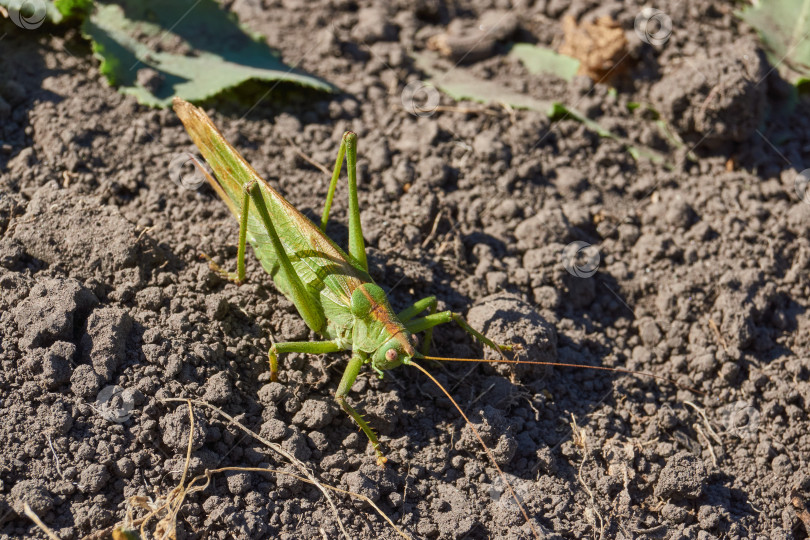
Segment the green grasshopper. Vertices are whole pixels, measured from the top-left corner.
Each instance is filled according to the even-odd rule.
[[[427,355],[435,326],[454,321],[468,333],[499,353],[502,362],[519,363],[504,356],[503,351],[511,347],[497,345],[472,327],[458,314],[451,311],[436,312],[437,300],[434,295],[420,300],[401,312],[394,313],[384,292],[369,276],[359,212],[356,170],[357,135],[348,131],[343,136],[329,188],[320,227],[316,225],[296,209],[265,181],[227,141],[202,110],[176,97],[172,104],[190,136],[216,175],[216,180],[194,159],[195,164],[240,223],[236,273],[226,272],[212,264],[213,269],[238,284],[244,282],[246,242],[250,242],[262,266],[272,277],[277,287],[295,306],[309,328],[324,337],[324,341],[273,343],[268,353],[271,380],[277,380],[279,354],[292,352],[318,354],[351,350],[351,356],[334,397],[345,412],[352,417],[369,439],[377,455],[377,462],[381,467],[387,462],[376,434],[346,398],[363,365],[368,363],[378,375],[403,364],[414,366],[432,380],[450,400],[468,424],[499,474],[536,538],[540,536],[517,495],[475,427],[449,393],[430,373],[413,360],[419,358],[441,360]],[[347,162],[349,191],[349,254],[345,252],[324,233],[344,158]],[[425,332],[421,352],[417,351],[416,333]]]
[[[247,241],[251,244],[262,266],[271,276],[278,289],[293,303],[309,328],[325,338],[322,342],[275,342],[268,352],[271,380],[277,380],[279,355],[290,352],[317,354],[351,351],[351,356],[334,397],[345,412],[353,418],[371,442],[381,466],[386,462],[377,436],[360,414],[345,399],[364,364],[368,364],[382,378],[384,371],[412,363],[415,358],[425,358],[431,343],[433,327],[454,321],[468,333],[502,354],[511,347],[497,345],[472,327],[458,314],[451,311],[436,312],[437,300],[435,296],[424,298],[401,312],[395,314],[384,292],[369,276],[358,203],[356,168],[357,135],[347,131],[342,139],[330,184],[320,227],[305,217],[264,180],[226,140],[203,111],[176,97],[173,106],[190,136],[216,175],[215,180],[196,161],[197,167],[240,222],[236,273],[226,272],[214,266],[223,276],[239,284],[245,281],[245,253]],[[347,164],[349,191],[349,253],[345,252],[324,233],[345,156]],[[416,333],[425,332],[421,352],[417,351]]]

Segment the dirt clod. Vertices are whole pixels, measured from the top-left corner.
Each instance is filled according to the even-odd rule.
[[[503,465],[509,462],[514,456],[518,448],[518,444],[512,429],[506,421],[501,411],[487,404],[479,413],[480,419],[470,418],[476,425],[479,433],[492,452],[498,464]],[[462,434],[455,447],[479,454],[482,449],[479,442],[470,426],[466,425],[462,428]]]
[[[88,358],[94,369],[105,381],[109,380],[120,367],[126,355],[127,345],[127,339],[132,327],[132,320],[130,316],[125,310],[118,308],[102,308],[93,312],[88,319],[86,333],[81,339],[83,355]]]
[[[699,496],[706,478],[706,467],[700,459],[688,452],[682,451],[671,457],[661,472],[655,488],[655,496],[663,498],[679,497],[684,498],[695,498]]]
[[[42,282],[34,286],[26,299],[13,309],[13,315],[18,328],[24,335],[21,343],[25,348],[48,346],[58,339],[69,340],[73,339],[75,317],[99,301],[92,293],[83,287],[76,280],[68,279],[53,279]]]
[[[517,296],[504,293],[497,293],[480,299],[468,312],[468,321],[472,327],[478,329],[485,335],[500,345],[509,345],[517,347],[515,351],[506,355],[525,360],[552,362],[557,361],[557,338],[555,330],[532,306]],[[533,368],[529,366],[497,365],[493,368],[502,375],[511,373],[520,374],[530,372],[543,372],[547,370]],[[485,347],[485,357],[493,359],[500,358],[497,352]]]
[[[617,76],[625,72],[630,62],[627,39],[624,30],[619,23],[606,14],[592,21],[583,21],[580,25],[572,15],[566,15],[562,21],[562,27],[565,39],[560,48],[560,53],[578,59],[580,63],[578,74],[587,76],[597,82],[608,82]]]
[[[185,453],[189,443],[190,427],[189,411],[187,405],[183,404],[178,406],[174,411],[160,418],[160,426],[163,434],[162,439],[164,444],[169,447],[172,451]],[[195,450],[201,448],[205,441],[207,429],[207,422],[203,415],[195,412],[194,419],[194,431],[192,439],[192,449]]]
[[[233,392],[231,384],[227,374],[223,373],[218,373],[211,377],[207,382],[205,388],[205,392],[203,396],[204,400],[214,404],[224,404],[233,396]]]
[[[330,423],[337,413],[337,409],[333,401],[311,399],[303,402],[302,407],[295,415],[292,420],[294,424],[305,427],[311,430],[321,429]]]
[[[11,498],[14,511],[20,515],[24,515],[24,504],[28,504],[35,513],[39,515],[43,515],[52,510],[55,503],[53,495],[49,492],[44,482],[39,480],[24,480],[14,485],[11,489]]]
[[[95,396],[97,394],[103,383],[102,377],[95,372],[91,365],[83,364],[76,367],[70,378],[72,391],[76,396],[88,399]]]
[[[106,467],[100,464],[91,464],[80,473],[79,480],[79,488],[82,492],[92,494],[99,492],[106,484],[110,478],[110,474]]]
[[[90,198],[69,196],[52,181],[36,191],[28,205],[25,214],[14,231],[14,238],[23,244],[30,255],[51,264],[63,265],[68,271],[78,275],[110,278],[118,270],[135,266],[138,260],[149,260],[141,254],[140,245],[135,243],[136,236],[134,226],[124,219],[118,211],[108,206],[102,206]]]
[[[742,39],[717,51],[710,58],[704,54],[697,58],[688,59],[652,87],[651,95],[660,112],[687,138],[717,144],[726,141],[744,141],[751,135],[760,123],[765,113],[767,84],[761,84],[767,72],[767,66],[757,45],[748,39]]]

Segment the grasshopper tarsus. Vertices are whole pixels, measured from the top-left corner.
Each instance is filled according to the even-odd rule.
[[[377,456],[377,464],[383,468],[387,460],[382,451],[381,446],[382,446],[374,432],[364,419],[347,401],[345,397],[345,393],[340,386],[334,397],[345,413],[351,417],[365,434],[371,443]]]
[[[208,262],[210,270],[215,273],[223,279],[232,282],[238,286],[244,284],[247,279],[240,279],[238,272],[230,272],[224,269],[220,266],[208,255],[201,252],[200,257]]]
[[[268,356],[270,369],[270,378],[271,382],[277,382],[278,378],[278,361],[277,348],[275,342],[271,347],[268,352]]]

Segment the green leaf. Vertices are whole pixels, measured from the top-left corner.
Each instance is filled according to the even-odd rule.
[[[806,82],[810,75],[810,0],[759,0],[753,5],[735,13],[743,20],[757,30],[772,65],[776,66],[784,78],[794,84]]]
[[[573,119],[582,123],[601,137],[613,139],[621,143],[635,160],[643,158],[670,168],[661,152],[630,141],[615,134],[589,118],[579,111],[560,102],[538,99],[504,87],[495,81],[480,79],[467,70],[457,66],[445,72],[436,67],[437,55],[427,52],[414,55],[415,66],[427,74],[431,78],[427,81],[457,101],[467,99],[483,103],[502,103],[512,107],[530,109],[546,113],[553,120]]]
[[[457,101],[467,99],[483,103],[495,103],[504,104],[515,108],[530,109],[546,113],[553,104],[550,100],[541,100],[507,88],[494,81],[481,79],[464,68],[458,67],[445,72],[435,67],[438,56],[433,53],[425,51],[414,56],[415,66],[430,76],[432,84]]]
[[[575,76],[581,63],[576,59],[565,55],[562,55],[548,48],[538,46],[526,43],[516,43],[512,47],[508,55],[521,61],[531,74],[549,74],[554,75],[564,80],[569,81]]]
[[[101,59],[100,70],[121,92],[132,95],[143,104],[158,107],[168,106],[175,95],[194,103],[211,98],[224,91],[251,80],[294,83],[323,91],[334,91],[334,87],[327,82],[287,66],[262,38],[249,34],[238,23],[233,15],[226,12],[213,0],[126,0],[117,4],[98,4],[96,11],[83,23],[82,32],[92,43],[93,52]]]
[[[642,158],[649,160],[653,163],[660,164],[668,169],[672,168],[671,164],[667,163],[665,155],[658,151],[640,144],[632,142],[625,138],[615,134],[594,121],[588,118],[581,112],[573,108],[557,103],[554,110],[555,114],[552,118],[557,119],[568,117],[578,120],[601,137],[615,140],[621,143],[634,159],[638,160]]]
[[[55,20],[54,22],[59,23],[67,20],[78,19],[82,19],[91,13],[93,6],[93,0],[56,0],[53,2],[61,17],[61,20]]]

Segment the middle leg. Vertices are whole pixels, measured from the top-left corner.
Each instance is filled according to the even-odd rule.
[[[406,324],[413,319],[417,315],[428,309],[431,315],[435,314],[438,302],[436,296],[430,296],[417,301],[413,305],[397,314],[400,321]],[[421,349],[422,355],[427,355],[429,351],[432,340],[432,326],[425,330],[424,340]]]
[[[383,466],[387,460],[382,452],[380,443],[376,435],[372,429],[357,411],[347,402],[346,397],[359,373],[360,369],[367,359],[363,354],[354,353],[345,371],[335,394],[335,398],[345,413],[352,417],[370,441],[377,455],[377,461],[378,465]]]
[[[470,326],[460,314],[450,311],[445,311],[437,313],[432,313],[424,317],[413,319],[404,324],[410,333],[426,332],[426,345],[430,346],[427,337],[427,332],[432,331],[433,327],[453,321],[457,323],[466,333],[472,336],[499,353],[503,359],[508,360],[502,351],[508,351],[514,348],[510,345],[501,345],[497,344]],[[422,354],[426,354],[425,350]]]

